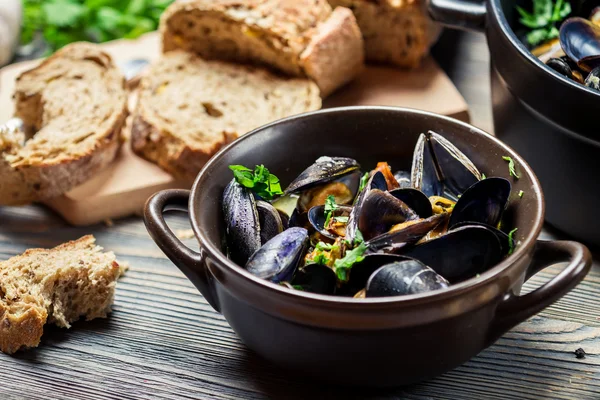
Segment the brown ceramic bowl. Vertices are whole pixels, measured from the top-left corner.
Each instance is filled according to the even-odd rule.
[[[147,203],[144,216],[147,228],[158,245],[195,285],[214,308],[222,313],[245,344],[259,355],[283,367],[323,380],[349,385],[391,386],[412,383],[439,375],[463,363],[491,344],[510,328],[542,310],[568,292],[584,278],[591,265],[590,252],[577,242],[536,240],[544,220],[544,200],[538,180],[523,159],[511,149],[493,137],[474,127],[456,120],[422,111],[382,107],[352,107],[318,111],[281,120],[262,127],[240,138],[213,157],[199,174],[191,190],[168,190],[157,193]],[[286,184],[321,155],[356,157],[365,169],[373,167],[378,160],[386,160],[396,169],[409,169],[417,136],[428,129],[444,135],[458,147],[488,176],[501,176],[513,181],[513,193],[507,213],[510,224],[518,228],[516,251],[498,265],[477,277],[455,285],[446,291],[396,297],[358,299],[320,295],[291,290],[255,277],[226,258],[220,249],[225,226],[222,221],[221,198],[224,187],[232,178],[230,164],[254,165],[263,163]],[[200,253],[185,247],[168,228],[162,214],[168,206],[188,207],[192,226],[200,246]],[[518,296],[522,283],[535,273],[553,263],[569,261],[564,270],[545,285],[526,295]],[[504,154],[514,158],[521,177],[517,180],[510,179]],[[516,195],[521,189],[525,193],[521,199]]]

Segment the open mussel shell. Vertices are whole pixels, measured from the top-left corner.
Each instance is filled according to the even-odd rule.
[[[592,22],[583,18],[578,17],[574,17],[568,19],[562,23],[559,37],[561,45],[564,51],[569,58],[577,63],[580,68],[588,72],[600,65],[600,27]]]
[[[449,229],[452,229],[456,224],[464,222],[474,222],[483,223],[492,226],[497,226],[507,205],[511,190],[511,185],[509,181],[503,178],[497,177],[492,177],[477,182],[464,192],[454,207],[449,222]]]
[[[371,275],[366,284],[366,297],[379,297],[405,295],[427,292],[435,290],[448,288],[449,284],[447,280],[423,263],[413,259],[414,260],[404,260],[395,262],[382,266]]]
[[[445,223],[450,216],[446,213],[434,215],[428,218],[419,220],[397,231],[384,233],[369,240],[365,243],[369,253],[381,252],[386,253],[394,253],[399,251],[408,245],[416,243],[439,225]]]
[[[325,206],[315,206],[310,209],[308,213],[308,220],[313,228],[322,235],[326,237],[331,239],[335,239],[340,236],[332,232],[325,228],[326,217],[325,212]],[[352,210],[352,207],[343,206],[339,206],[334,210],[332,212],[332,217],[349,217]]]
[[[277,283],[284,281],[290,281],[294,274],[307,249],[309,240],[308,231],[303,228],[294,227],[286,230],[277,235],[267,242],[250,257],[244,268],[257,277]]]
[[[334,180],[330,181],[324,183],[305,190],[299,193],[299,197],[296,209],[302,212],[307,211],[312,207],[325,204],[326,200],[330,195],[334,197],[336,204],[351,204],[355,197],[359,187],[361,175],[359,171],[354,171]]]
[[[387,191],[387,183],[382,173],[378,171],[370,176],[365,186],[357,196],[354,202],[352,211],[350,215],[346,230],[346,238],[349,242],[353,242],[356,236],[356,232],[358,229],[358,223],[360,216],[362,206],[369,192],[375,189],[383,191]]]
[[[494,233],[500,242],[503,256],[507,256],[511,248],[514,248],[515,244],[514,239],[509,238],[508,234],[492,226],[487,225],[482,223],[470,222],[463,222],[455,225],[452,229],[457,229],[461,227],[470,226],[481,226]]]
[[[301,286],[302,290],[314,293],[329,295],[333,295],[335,293],[337,284],[337,278],[335,272],[327,266],[319,264],[310,264],[305,266],[300,270],[298,270],[291,283],[293,285]]]
[[[358,228],[366,241],[387,232],[395,225],[408,221],[418,219],[418,215],[403,202],[392,195],[388,192],[375,189],[368,192],[362,204],[358,220]]]
[[[378,269],[384,265],[399,261],[409,260],[409,258],[404,256],[392,254],[373,253],[365,255],[362,261],[355,263],[350,271],[348,282],[344,285],[342,289],[345,294],[352,295],[365,288],[369,277]]]
[[[284,224],[280,212],[267,202],[260,200],[256,202],[256,206],[259,218],[261,244],[263,244],[284,230]]]
[[[469,158],[449,141],[437,133],[431,131],[420,136],[414,151],[411,178],[412,187],[422,191],[427,197],[436,196],[443,196],[455,200],[468,188],[476,182],[481,179],[481,174]]]
[[[356,160],[350,158],[338,157],[333,157],[323,156],[318,159],[310,166],[301,173],[285,190],[286,194],[301,192],[318,185],[331,181],[349,173],[360,169],[360,166]]]
[[[239,265],[245,265],[249,257],[261,247],[261,238],[259,217],[254,197],[250,190],[242,186],[233,178],[223,192],[222,205],[226,227],[226,237],[228,252],[231,259]]]
[[[432,205],[428,197],[424,193],[419,190],[412,188],[402,188],[396,189],[388,192],[393,196],[403,202],[411,209],[421,218],[427,218],[433,215]]]
[[[467,225],[452,230],[440,237],[404,250],[401,254],[421,261],[452,283],[459,282],[483,272],[501,261],[503,254],[502,245],[495,233],[483,226]]]

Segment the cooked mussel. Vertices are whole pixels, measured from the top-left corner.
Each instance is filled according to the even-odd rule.
[[[284,281],[290,281],[303,257],[308,245],[308,232],[305,228],[292,227],[282,232],[271,239],[256,251],[249,259],[244,268],[256,276],[277,283]]]
[[[562,48],[568,57],[575,62],[584,71],[589,72],[595,68],[600,66],[600,27],[592,22],[580,17],[572,17],[563,22],[560,29],[560,33],[559,37]]]
[[[297,193],[340,177],[349,173],[360,169],[360,166],[356,160],[350,158],[340,157],[332,157],[324,156],[319,158],[310,166],[303,171],[285,190],[285,194]]]
[[[570,79],[573,79],[573,71],[569,65],[564,59],[560,58],[550,58],[545,64],[560,74]]]
[[[255,198],[250,190],[242,186],[234,179],[226,186],[223,194],[222,205],[226,229],[226,236],[229,255],[232,260],[240,265],[245,265],[249,257],[261,247],[261,238],[259,214],[257,210]]]
[[[260,200],[256,202],[256,206],[259,218],[259,228],[262,245],[284,230],[284,224],[280,212],[267,202]]]
[[[449,228],[451,229],[457,224],[463,222],[477,222],[486,224],[492,226],[497,226],[507,205],[511,190],[511,185],[509,181],[503,178],[497,177],[492,177],[477,182],[464,192],[454,207],[449,222]]]
[[[353,295],[365,288],[369,277],[377,270],[384,265],[399,261],[409,260],[409,258],[404,256],[392,254],[373,253],[373,254],[366,254],[361,262],[354,264],[350,272],[348,281],[344,289],[343,293]]]
[[[291,283],[291,284],[302,290],[314,293],[332,295],[335,293],[337,282],[337,278],[335,272],[327,266],[319,264],[309,264],[298,270]]]
[[[331,239],[335,239],[338,237],[344,237],[346,233],[346,227],[352,208],[345,206],[338,206],[332,213],[330,220],[331,221],[327,221],[325,206],[315,206],[310,209],[308,213],[308,220],[313,228],[322,235]],[[326,222],[330,223],[326,226]]]
[[[392,190],[388,193],[403,202],[411,209],[421,218],[427,218],[433,215],[433,211],[431,202],[425,194],[419,190],[412,188],[405,187],[403,188]]]
[[[483,226],[477,225],[466,225],[451,230],[438,238],[403,250],[401,254],[421,261],[452,283],[458,282],[483,272],[499,262],[503,256],[503,250],[502,245],[495,233]]]
[[[600,67],[596,67],[590,72],[586,78],[584,83],[586,86],[596,90],[600,90]]]
[[[418,215],[403,202],[388,192],[377,189],[372,189],[366,195],[364,200],[360,206],[360,211],[358,215],[358,228],[361,232],[365,240],[367,240],[385,233],[389,231],[394,225],[404,223],[404,222],[419,219]]]
[[[367,282],[366,289],[366,297],[376,297],[393,296],[413,294],[448,288],[449,282],[423,263],[416,260],[403,260],[382,266],[371,275]]]
[[[455,200],[468,188],[476,182],[481,179],[481,174],[470,159],[448,140],[436,133],[431,131],[426,134],[421,134],[414,151],[411,178],[412,187],[422,191],[427,197],[436,196],[443,196]]]
[[[461,222],[454,225],[453,229],[457,229],[461,227],[468,226],[481,226],[494,233],[500,242],[501,246],[502,254],[504,256],[508,255],[515,246],[515,241],[506,233],[502,231],[495,227],[487,225],[483,223],[469,222]]]
[[[350,242],[354,242],[358,228],[358,223],[360,216],[362,205],[368,194],[372,190],[379,190],[383,191],[387,190],[387,183],[382,173],[378,171],[370,175],[364,188],[358,194],[354,202],[353,206],[346,229],[346,239]]]

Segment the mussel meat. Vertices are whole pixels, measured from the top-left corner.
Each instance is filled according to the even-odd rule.
[[[267,242],[254,253],[249,259],[244,268],[257,277],[277,283],[284,281],[290,281],[294,274],[303,257],[308,245],[308,232],[305,228],[292,227],[280,233]]]
[[[447,289],[449,285],[448,281],[424,264],[416,260],[405,260],[395,262],[382,266],[372,274],[367,282],[366,289],[366,297],[378,297],[404,295],[420,293],[441,289]]]
[[[325,206],[315,206],[310,209],[308,213],[308,219],[312,227],[323,236],[331,239],[335,239],[338,237],[345,237],[347,224],[352,208],[345,206],[339,206],[334,210],[332,212],[332,218],[329,222],[329,226],[325,226],[327,220],[325,210]]]

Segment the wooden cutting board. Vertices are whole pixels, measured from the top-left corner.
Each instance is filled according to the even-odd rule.
[[[66,194],[45,203],[74,225],[87,225],[140,212],[147,198],[157,191],[168,188],[187,188],[191,184],[177,181],[158,167],[136,156],[129,147],[129,143],[125,143],[116,160],[112,165],[89,181]],[[432,58],[428,58],[417,71],[405,71],[385,67],[371,66],[354,82],[335,93],[324,101],[324,107],[333,107],[355,105],[377,105],[400,106],[426,110],[454,117],[468,122],[469,118],[467,104],[450,80]],[[137,58],[144,58],[152,61],[160,56],[160,42],[157,33],[149,33],[136,40],[120,40],[102,44],[106,51],[111,54],[118,63]],[[12,94],[16,77],[23,71],[35,66],[39,61],[30,61],[9,66],[0,70],[0,123],[9,119],[13,114]]]

